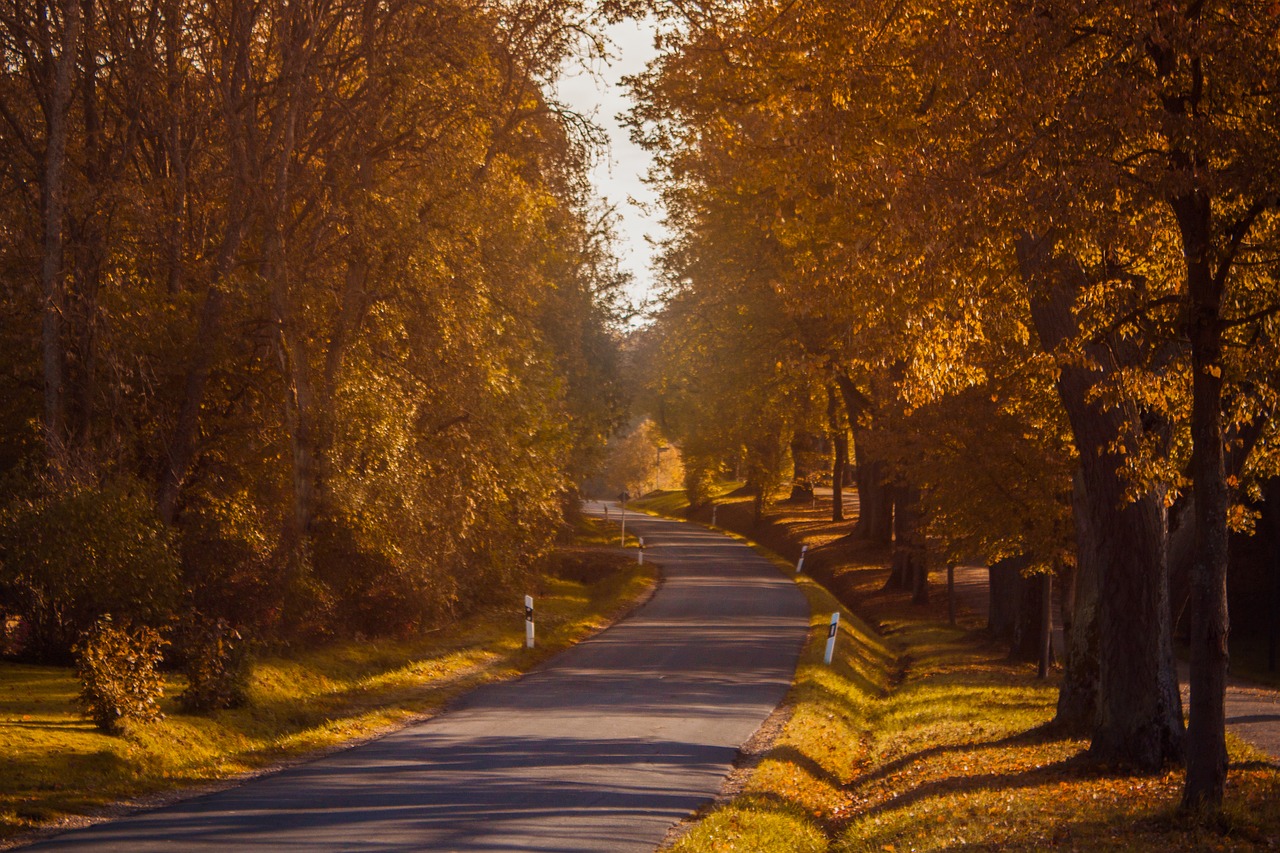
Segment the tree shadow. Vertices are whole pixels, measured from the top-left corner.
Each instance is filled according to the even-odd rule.
[[[1080,780],[1123,775],[1099,765],[1081,754],[1067,759],[1026,770],[953,776],[922,783],[856,813],[858,819],[871,818],[894,810],[905,809],[928,799],[954,794],[1001,790],[1017,790],[1040,787],[1069,779]]]
[[[1072,740],[1072,738],[1048,725],[1044,725],[996,739],[959,744],[941,745],[930,747],[907,754],[885,764],[870,773],[862,774],[845,786],[846,790],[852,793],[886,779],[917,762],[951,754],[958,755],[990,749],[1019,746],[1031,746]],[[1068,761],[1087,764],[1080,755]]]
[[[824,767],[816,760],[801,750],[791,745],[775,746],[766,752],[762,760],[775,761],[796,767],[813,778],[835,788],[839,788],[843,780],[836,774]]]

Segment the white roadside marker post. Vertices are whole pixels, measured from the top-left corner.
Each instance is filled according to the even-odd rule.
[[[824,664],[830,665],[832,661],[834,648],[839,622],[839,612],[834,612],[831,617],[828,636],[824,656]]]
[[[644,562],[644,547],[645,549],[644,541],[642,537],[638,537],[638,563],[642,565]]]
[[[796,566],[796,574],[800,573],[803,567],[808,548],[808,545],[803,545],[801,553]]]
[[[534,648],[535,642],[535,636],[533,598],[527,594],[524,599],[525,607],[526,643],[526,648],[530,649]]]
[[[712,510],[711,523],[713,527],[717,525],[717,515],[718,505],[713,504]]]

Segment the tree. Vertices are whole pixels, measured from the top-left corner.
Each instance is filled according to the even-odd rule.
[[[1194,519],[1196,645],[1186,804],[1217,808],[1223,779],[1221,676],[1225,671],[1225,538],[1240,477],[1270,451],[1258,440],[1273,403],[1272,349],[1275,138],[1272,103],[1276,19],[1263,5],[1090,3],[1037,5],[772,3],[762,2],[681,6],[688,25],[667,39],[668,52],[637,84],[644,101],[635,118],[661,157],[660,173],[686,257],[769,251],[769,283],[796,324],[777,329],[811,355],[824,354],[860,411],[849,411],[854,428],[870,411],[883,429],[903,402],[919,411],[990,384],[1026,383],[1015,398],[1033,400],[1056,388],[1071,441],[1044,445],[1055,518],[1073,506],[1083,595],[1078,596],[1077,651],[1102,655],[1093,751],[1099,759],[1153,769],[1184,754],[1168,643],[1169,505]],[[1001,348],[1029,346],[1033,325],[1054,372],[1020,374]],[[964,435],[954,411],[949,418],[915,420],[922,436]],[[703,227],[727,209],[739,224],[733,244]],[[1090,666],[1082,659],[1063,695],[1089,695]],[[1071,544],[1060,527],[1030,538],[1050,554]],[[1075,450],[1081,465],[1075,500],[1065,498]],[[1007,549],[1027,536],[991,536]],[[939,519],[955,511],[939,492]]]
[[[0,426],[0,462],[14,502],[7,532],[14,553],[31,552],[32,527],[17,524],[21,507],[99,501],[98,515],[111,513],[107,484],[146,483],[158,521],[180,546],[187,607],[260,635],[407,631],[474,605],[530,572],[561,526],[564,504],[622,412],[616,369],[619,272],[610,252],[610,223],[588,198],[586,172],[600,133],[552,99],[550,80],[575,54],[601,51],[597,28],[607,12],[573,0],[477,4],[447,0],[411,3],[164,0],[147,9],[113,0],[82,0],[66,5],[20,2],[0,11],[0,144],[4,151],[0,284],[7,369],[0,376],[16,405]],[[91,525],[71,526],[70,544],[96,534]],[[22,574],[23,595],[39,587]]]

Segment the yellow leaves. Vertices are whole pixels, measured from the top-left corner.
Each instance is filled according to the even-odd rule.
[[[1227,524],[1231,531],[1237,533],[1252,533],[1255,521],[1261,516],[1258,511],[1250,509],[1243,504],[1236,503],[1232,505],[1228,511]]]

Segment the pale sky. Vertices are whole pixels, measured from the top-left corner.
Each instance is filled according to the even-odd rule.
[[[652,294],[654,277],[651,267],[651,249],[644,237],[661,235],[660,214],[654,193],[641,182],[651,163],[648,154],[631,142],[618,117],[630,107],[626,89],[621,83],[622,77],[640,72],[655,54],[653,22],[628,20],[609,27],[606,32],[613,45],[610,52],[616,56],[608,65],[597,63],[593,75],[578,67],[572,68],[558,82],[559,97],[570,106],[594,119],[607,133],[611,149],[596,165],[592,175],[597,194],[615,207],[621,219],[618,225],[618,252],[622,267],[634,277],[629,296],[638,307]]]

